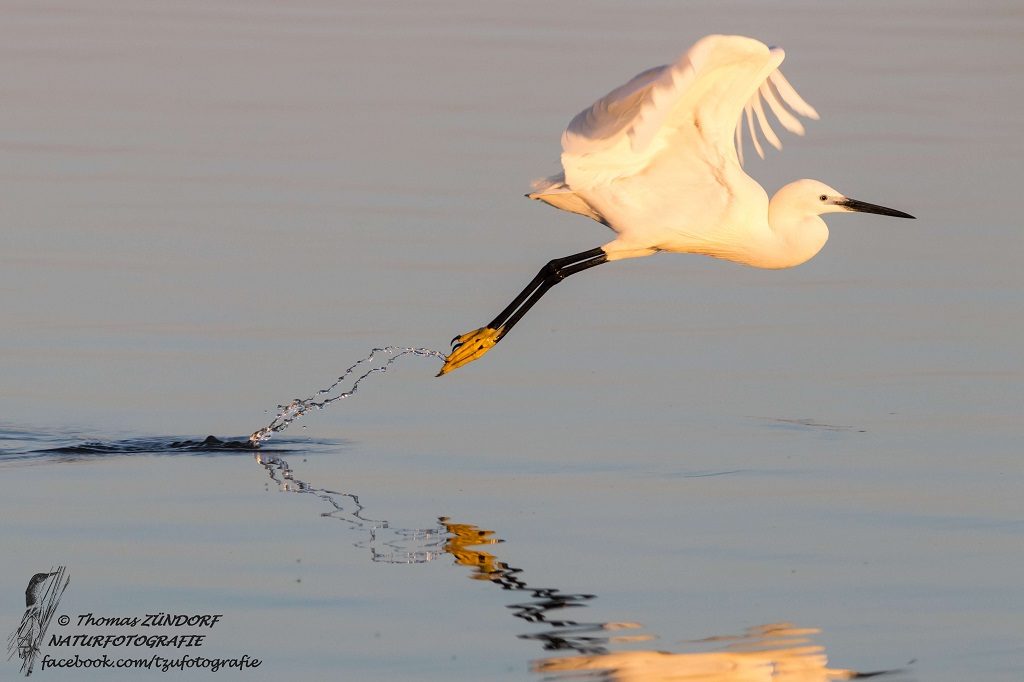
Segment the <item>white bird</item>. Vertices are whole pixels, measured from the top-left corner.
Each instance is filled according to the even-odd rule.
[[[785,185],[770,200],[762,187],[743,171],[742,140],[746,126],[756,153],[765,156],[754,125],[775,148],[782,147],[766,116],[764,102],[786,129],[798,135],[805,131],[796,115],[817,119],[817,112],[801,98],[778,69],[785,52],[747,37],[712,35],[699,40],[676,63],[649,69],[611,92],[574,117],[562,137],[561,173],[535,183],[528,197],[594,219],[615,231],[616,238],[601,247],[550,261],[526,287],[488,326],[457,336],[439,376],[481,357],[495,345],[550,288],[566,277],[605,262],[666,252],[702,254],[760,268],[789,268],[805,262],[818,253],[829,236],[820,214],[853,211],[911,218],[907,213],[855,200],[818,181],[805,179]]]

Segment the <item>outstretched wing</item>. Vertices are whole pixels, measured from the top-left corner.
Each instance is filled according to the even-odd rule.
[[[764,101],[782,125],[793,133],[802,134],[804,129],[795,114],[815,119],[818,113],[800,97],[777,68],[784,58],[783,51],[747,37],[712,35],[700,40],[674,64],[649,69],[613,91],[576,116],[563,134],[563,166],[585,167],[601,175],[602,169],[613,174],[627,174],[643,168],[651,157],[668,147],[677,131],[695,132],[722,155],[742,163],[742,142],[744,118],[756,151],[762,158],[764,153],[754,127],[754,119],[767,142],[780,149],[781,144],[766,115]]]

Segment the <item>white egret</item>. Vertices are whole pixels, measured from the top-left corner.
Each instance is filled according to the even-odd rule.
[[[801,98],[778,69],[785,52],[747,37],[712,35],[700,40],[674,64],[648,69],[575,116],[562,136],[561,173],[536,183],[528,197],[593,219],[614,230],[617,238],[600,247],[548,262],[526,288],[488,325],[456,337],[439,376],[477,359],[495,345],[550,288],[566,277],[605,262],[650,255],[660,251],[701,254],[762,268],[787,268],[801,264],[816,255],[828,239],[828,228],[819,215],[850,210],[912,219],[907,213],[855,200],[818,181],[805,179],[785,185],[770,200],[762,187],[742,170],[742,140],[746,126],[756,153],[765,156],[754,125],[772,147],[782,147],[765,114],[765,102],[786,130],[803,135],[803,127],[795,114],[817,120],[817,112]]]

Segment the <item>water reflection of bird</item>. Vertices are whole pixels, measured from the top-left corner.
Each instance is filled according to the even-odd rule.
[[[751,628],[743,636],[713,637],[697,644],[725,644],[722,650],[678,653],[658,650],[613,650],[613,646],[631,645],[654,639],[649,633],[628,634],[622,631],[641,629],[641,624],[630,622],[582,622],[554,617],[554,612],[570,607],[584,607],[595,595],[563,592],[556,588],[537,588],[526,584],[522,569],[510,566],[483,548],[502,542],[494,533],[471,524],[459,524],[442,517],[441,521],[450,536],[444,548],[459,564],[474,569],[470,578],[492,582],[505,590],[529,593],[533,600],[509,605],[517,618],[548,626],[546,631],[520,635],[521,639],[539,640],[547,651],[570,651],[576,655],[546,658],[533,663],[533,671],[547,675],[545,679],[595,679],[625,682],[667,682],[671,680],[689,680],[693,682],[753,682],[771,679],[776,682],[831,682],[879,675],[829,667],[824,647],[812,643],[810,636],[820,631],[812,628],[797,628],[785,622]]]
[[[813,628],[799,629],[784,623],[752,628],[741,638],[721,651],[676,653],[665,651],[645,650],[623,651],[595,655],[549,658],[534,662],[533,671],[549,675],[553,673],[562,674],[568,679],[581,679],[577,676],[583,672],[601,673],[600,679],[618,682],[664,682],[683,680],[694,682],[759,682],[765,680],[776,682],[831,682],[871,676],[879,673],[862,674],[850,670],[830,668],[822,646],[812,644],[808,636],[820,632]]]
[[[508,592],[525,595],[506,606],[515,617],[542,629],[518,635],[520,639],[538,641],[545,651],[569,652],[573,655],[535,661],[534,670],[556,676],[564,673],[576,681],[589,672],[600,676],[593,679],[644,680],[688,679],[697,682],[744,682],[771,678],[780,682],[823,682],[871,675],[828,668],[823,648],[810,643],[806,637],[817,630],[797,630],[785,624],[752,629],[743,638],[715,638],[707,642],[729,639],[727,651],[702,653],[673,653],[652,650],[614,651],[619,647],[652,640],[652,635],[642,632],[640,623],[584,621],[562,617],[563,610],[584,608],[596,597],[592,594],[565,592],[560,589],[527,584],[521,569],[499,559],[490,549],[503,542],[493,531],[440,517],[433,529],[395,529],[389,540],[383,541],[384,550],[373,549],[380,541],[374,534],[389,528],[388,521],[367,519],[357,495],[318,488],[296,478],[287,462],[274,454],[257,450],[253,455],[281,491],[315,495],[332,507],[321,515],[347,521],[353,529],[370,530],[371,560],[402,563],[427,562],[447,553],[457,565],[469,567],[472,580],[489,582]],[[29,585],[27,600],[34,594],[33,586],[49,574],[38,574]]]
[[[809,260],[824,246],[829,234],[821,214],[852,211],[913,218],[907,213],[855,200],[816,180],[798,180],[781,188],[770,201],[763,188],[742,170],[742,142],[744,117],[756,152],[763,156],[753,119],[768,143],[782,147],[765,114],[765,102],[785,129],[801,135],[804,129],[795,114],[816,119],[818,114],[797,93],[778,69],[785,52],[747,37],[713,35],[701,39],[675,63],[644,71],[575,116],[562,136],[562,172],[537,183],[529,197],[593,219],[611,228],[618,236],[604,246],[550,261],[515,299],[485,327],[457,336],[439,376],[481,357],[500,340],[550,288],[568,276],[609,261],[650,255],[660,251],[701,254],[762,268],[790,268]]]
[[[476,525],[454,523],[442,516],[441,521],[447,530],[448,538],[444,548],[459,564],[474,569],[470,578],[492,582],[505,590],[530,594],[530,600],[509,605],[515,616],[528,622],[548,626],[545,631],[520,635],[520,639],[539,640],[545,650],[569,650],[588,655],[607,653],[606,645],[613,641],[648,639],[646,635],[633,636],[611,635],[613,631],[640,628],[636,623],[617,623],[585,622],[553,617],[553,612],[584,606],[596,595],[564,592],[557,588],[540,588],[528,585],[521,577],[522,570],[500,561],[490,552],[478,548],[503,542],[494,536],[494,531],[480,529]]]

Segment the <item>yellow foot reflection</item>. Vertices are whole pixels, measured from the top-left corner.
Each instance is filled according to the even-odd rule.
[[[502,331],[500,327],[496,329],[488,327],[484,327],[466,333],[453,339],[453,350],[446,359],[445,363],[437,376],[441,376],[453,370],[480,358],[496,344],[501,337]]]

